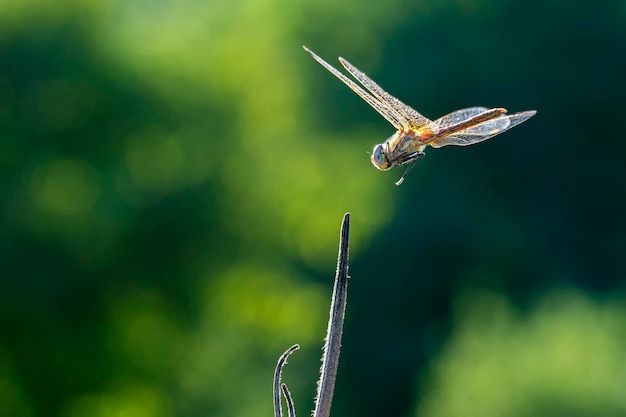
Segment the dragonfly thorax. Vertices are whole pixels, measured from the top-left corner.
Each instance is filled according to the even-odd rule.
[[[391,164],[389,162],[387,154],[387,143],[382,144],[375,145],[371,158],[372,163],[380,170],[387,170],[391,168]]]

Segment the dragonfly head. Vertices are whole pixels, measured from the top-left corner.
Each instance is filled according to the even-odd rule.
[[[391,168],[387,155],[385,144],[377,144],[374,148],[371,158],[372,163],[380,170],[387,170]]]

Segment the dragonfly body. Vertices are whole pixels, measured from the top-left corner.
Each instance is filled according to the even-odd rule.
[[[380,170],[387,170],[395,166],[410,164],[406,171],[396,184],[400,184],[411,169],[423,156],[427,146],[438,148],[448,145],[465,146],[483,141],[499,134],[523,122],[537,113],[533,110],[507,115],[507,110],[503,108],[474,107],[458,110],[433,121],[425,117],[415,110],[389,94],[363,73],[343,58],[338,58],[345,69],[367,89],[365,90],[307,48],[303,47],[312,57],[349,87],[395,127],[397,132],[381,144],[375,145],[371,159],[373,164]]]

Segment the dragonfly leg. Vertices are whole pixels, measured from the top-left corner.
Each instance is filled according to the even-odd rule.
[[[395,184],[398,186],[403,183],[404,179],[408,174],[425,155],[424,151],[416,151],[406,156],[406,160],[401,163],[401,165],[410,164],[405,171],[399,180]]]

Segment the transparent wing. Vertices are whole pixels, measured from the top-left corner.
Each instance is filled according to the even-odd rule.
[[[302,47],[318,62],[325,68],[338,78],[379,113],[398,130],[405,128],[406,121],[387,103],[383,102],[376,97],[371,95],[362,88],[316,54],[305,46]]]
[[[376,83],[365,74],[359,70],[345,59],[340,57],[339,60],[344,67],[365,87],[380,101],[387,104],[390,108],[394,110],[396,114],[402,121],[405,129],[410,129],[417,130],[427,125],[435,134],[437,131],[437,125],[412,108],[388,93],[384,90]]]
[[[485,107],[472,107],[455,111],[448,114],[434,121],[439,127],[445,127],[457,124],[470,118],[476,116],[490,110]]]
[[[430,143],[431,147],[438,148],[449,145],[462,146],[466,146],[481,142],[508,130],[527,120],[536,114],[535,110],[517,113],[512,115],[503,115],[498,117],[438,139]],[[447,117],[451,117],[462,112],[482,108],[476,107],[477,108],[466,109],[457,111],[443,117],[436,122]]]

